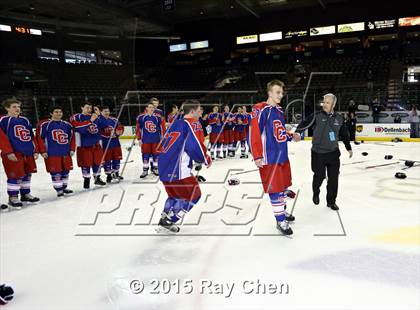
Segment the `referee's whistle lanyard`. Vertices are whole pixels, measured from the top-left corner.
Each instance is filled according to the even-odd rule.
[[[331,113],[327,113],[325,112],[327,115],[326,125],[324,127],[322,132],[321,137],[324,137],[325,131],[327,126],[330,132],[334,132],[331,126],[331,121],[332,119],[334,123],[335,117],[334,112]],[[321,140],[320,143],[318,144],[321,144]]]

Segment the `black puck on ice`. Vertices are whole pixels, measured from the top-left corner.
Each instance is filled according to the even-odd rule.
[[[405,173],[401,172],[397,172],[395,175],[396,178],[401,179],[405,179],[407,177]]]
[[[360,145],[360,142],[358,141],[354,141],[355,146],[356,145]]]
[[[386,160],[390,160],[394,157],[391,155],[385,155],[384,159]]]
[[[364,143],[364,140],[361,140],[361,143]]]
[[[8,206],[4,204],[1,204],[0,209],[3,210],[8,209]]]
[[[233,178],[234,179],[229,179],[228,181],[228,185],[233,186],[241,184],[239,183],[241,182],[237,179]]]
[[[363,157],[364,156],[367,156],[369,154],[366,152],[362,152]]]
[[[405,166],[409,167],[413,167],[414,165],[414,161],[406,160],[404,164],[405,164]]]
[[[4,284],[1,284],[0,287],[0,305],[4,305],[6,304],[13,299],[14,295],[14,291],[13,288]]]
[[[196,177],[196,178],[199,183],[203,183],[207,181],[206,180],[203,176],[199,175],[197,176]]]

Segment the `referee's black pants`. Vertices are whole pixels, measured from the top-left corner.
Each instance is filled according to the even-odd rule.
[[[320,191],[320,187],[324,179],[328,176],[327,183],[327,204],[335,204],[338,190],[338,183],[340,164],[340,152],[341,151],[337,150],[332,152],[326,153],[319,153],[312,151],[311,163],[311,167],[314,174],[313,177],[313,181],[312,185],[314,194],[319,195]]]

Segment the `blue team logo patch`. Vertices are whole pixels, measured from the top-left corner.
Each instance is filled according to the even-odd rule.
[[[96,125],[97,124],[93,124],[89,125],[88,129],[89,133],[93,134],[97,134],[98,133],[98,129]]]
[[[286,135],[286,131],[281,121],[279,120],[274,120],[273,123],[273,133],[275,138],[277,142],[285,142],[287,139]]]
[[[57,142],[59,144],[67,144],[69,143],[68,134],[66,133],[61,129],[55,129],[51,131],[53,141]]]
[[[31,137],[30,132],[25,126],[21,125],[16,125],[14,128],[14,134],[19,140],[23,142],[27,142],[31,141]]]
[[[145,124],[145,128],[148,132],[152,133],[156,133],[157,131],[156,124],[155,126],[154,122],[150,121],[146,121]]]

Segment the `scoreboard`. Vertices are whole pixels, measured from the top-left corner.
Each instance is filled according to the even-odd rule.
[[[41,36],[42,35],[42,31],[39,29],[30,28],[26,26],[20,26],[22,25],[16,26],[4,25],[0,25],[0,31],[18,33],[16,34],[35,35]]]
[[[16,26],[12,28],[14,29],[13,30],[18,33],[25,34],[30,34],[30,28],[25,27],[21,26]]]
[[[14,26],[13,29],[14,32],[22,34],[40,35],[42,35],[42,31],[38,29],[35,29],[24,26]]]

